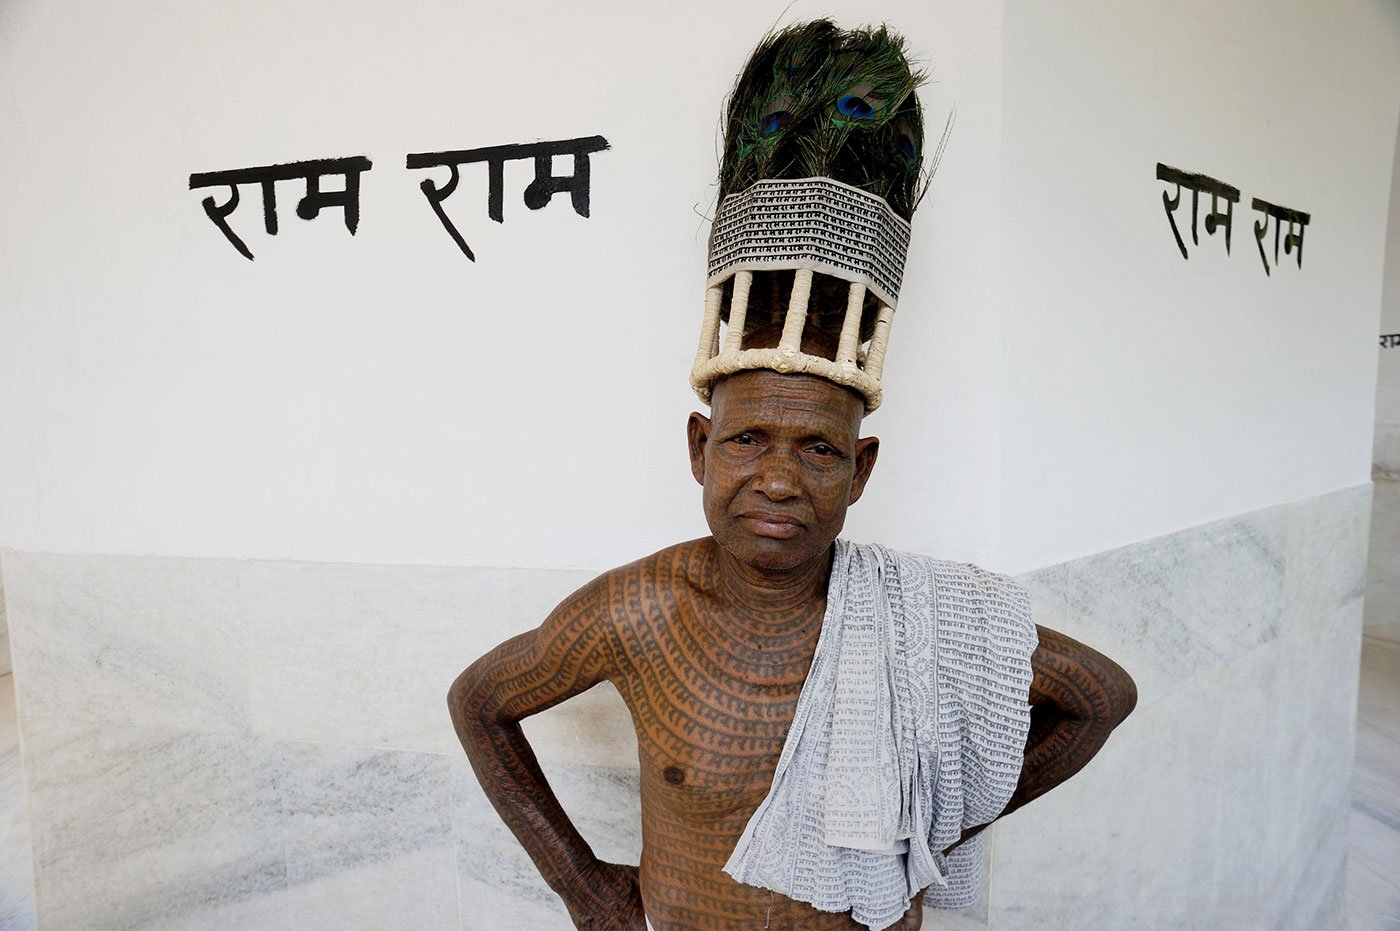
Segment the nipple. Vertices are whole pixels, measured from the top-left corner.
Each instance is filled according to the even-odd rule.
[[[665,768],[663,772],[663,778],[668,784],[677,785],[684,783],[685,779],[685,771],[680,767],[672,765]]]

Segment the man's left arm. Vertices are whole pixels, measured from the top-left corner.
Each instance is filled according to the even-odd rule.
[[[1038,626],[1039,644],[1032,656],[1032,681],[1029,691],[1031,722],[1019,782],[1002,816],[1042,795],[1074,775],[1094,757],[1113,730],[1135,707],[1137,695],[1134,681],[1118,664],[1095,650],[1059,632]]]

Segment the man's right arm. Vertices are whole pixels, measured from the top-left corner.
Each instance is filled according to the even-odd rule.
[[[606,575],[567,598],[538,629],[511,638],[481,657],[459,676],[449,691],[448,702],[455,728],[485,794],[535,863],[548,885],[563,899],[578,928],[641,929],[644,925],[636,868],[600,862],[560,806],[519,726],[519,721],[586,690],[609,676],[611,651]]]

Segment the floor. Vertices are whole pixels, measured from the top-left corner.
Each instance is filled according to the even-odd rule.
[[[1366,637],[1363,643],[1348,868],[1347,909],[1349,931],[1400,931],[1400,644]]]

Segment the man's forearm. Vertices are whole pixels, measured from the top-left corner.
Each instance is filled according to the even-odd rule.
[[[1035,680],[1032,687],[1033,706],[1021,773],[1011,799],[998,817],[1006,815],[1054,788],[1076,774],[1098,753],[1115,727],[1127,717],[1136,705],[1136,687],[1131,677],[1112,660],[1057,632],[1040,627],[1040,646],[1035,653]],[[966,830],[954,846],[985,829],[984,825]]]
[[[1090,718],[1071,718],[1054,706],[1042,705],[1033,708],[1023,767],[1015,790],[1003,814],[1007,814],[1054,788],[1081,770],[1094,756],[1107,740],[1113,726]]]
[[[1068,719],[1054,705],[1033,706],[1024,760],[1019,780],[1009,802],[997,817],[1003,817],[1062,783],[1083,768],[1103,744],[1113,726],[1104,727],[1089,719]],[[989,823],[964,830],[957,842],[948,848],[945,853],[954,849],[964,841],[990,827]]]
[[[547,884],[564,900],[571,912],[585,912],[592,908],[608,908],[611,903],[593,902],[600,892],[589,878],[598,861],[584,838],[579,834],[552,791],[518,722],[499,720],[472,684],[470,669],[454,683],[448,698],[455,729],[484,793],[536,865]]]
[[[1039,674],[1046,683],[1052,682],[1056,698],[1033,706],[1022,771],[1017,787],[1003,815],[1042,795],[1080,771],[1100,750],[1112,732],[1136,706],[1136,688],[1131,677],[1115,663],[1098,653],[1083,648],[1080,656],[1070,662],[1063,654],[1044,656]]]

